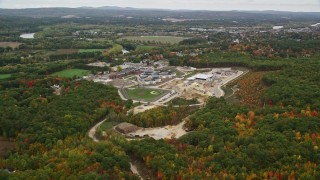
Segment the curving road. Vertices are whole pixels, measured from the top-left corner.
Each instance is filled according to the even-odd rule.
[[[108,119],[105,119],[103,120],[102,121],[98,123],[94,126],[88,131],[88,136],[95,142],[99,142],[99,141],[96,137],[95,135],[97,130],[100,126],[103,123]],[[137,167],[130,162],[130,170],[135,174],[141,179],[143,180],[140,175],[137,169]]]
[[[93,141],[98,142],[100,141],[96,138],[96,136],[95,135],[97,130],[100,125],[106,121],[106,119],[104,119],[104,120],[98,123],[94,126],[88,131],[88,135]]]
[[[248,73],[249,71],[244,72],[242,71],[237,71],[239,72],[235,75],[228,78],[223,81],[216,87],[215,87],[213,91],[215,94],[214,96],[219,98],[220,97],[224,96],[225,94],[225,93],[222,89],[221,87],[227,84],[231,81],[235,80]]]

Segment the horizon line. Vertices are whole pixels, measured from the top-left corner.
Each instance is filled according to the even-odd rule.
[[[66,7],[52,6],[44,7],[46,6],[42,7],[38,7],[18,8],[0,8],[0,9],[9,10],[15,10],[34,9],[41,9],[58,8],[77,9],[89,9],[104,10],[108,10],[106,9],[98,9],[101,8],[107,7],[112,8],[120,8],[130,10],[150,10],[169,11],[199,11],[218,12],[230,12],[234,11],[243,12],[283,12],[300,13],[320,13],[320,11],[301,11],[281,10],[275,10],[271,9],[261,10],[252,10],[254,9],[248,10],[241,10],[237,9],[231,10],[219,10],[199,9],[179,9],[165,8],[167,9],[161,8],[144,8],[134,7],[114,6],[88,6],[70,7]]]

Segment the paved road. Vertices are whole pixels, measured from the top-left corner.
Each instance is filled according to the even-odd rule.
[[[229,77],[225,79],[217,86],[213,89],[214,94],[215,92],[214,96],[217,97],[221,97],[225,95],[225,92],[220,88],[224,85],[225,85],[231,81],[232,81],[247,73],[248,72],[238,71],[238,73],[234,76]]]

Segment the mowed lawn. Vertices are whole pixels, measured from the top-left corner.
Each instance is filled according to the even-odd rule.
[[[2,79],[6,79],[11,77],[11,74],[0,74],[0,81]]]
[[[60,71],[52,74],[53,76],[57,76],[62,77],[71,78],[75,76],[77,77],[81,77],[86,75],[90,73],[90,71],[89,70],[77,69],[65,69],[67,70]]]
[[[128,88],[124,90],[127,96],[127,98],[135,100],[139,100],[152,101],[157,100],[155,99],[159,98],[169,92],[165,90],[154,89],[140,88]]]
[[[156,42],[164,43],[169,44],[176,44],[185,39],[187,39],[188,38],[173,36],[130,36],[126,37],[120,38],[120,40],[139,41],[146,42],[150,41],[151,42],[155,41]]]

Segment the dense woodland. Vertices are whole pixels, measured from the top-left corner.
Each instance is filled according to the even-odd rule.
[[[84,136],[88,129],[98,121],[102,119],[112,111],[119,113],[123,110],[122,106],[123,104],[119,97],[115,88],[84,81],[79,81],[75,82],[67,80],[55,79],[45,79],[43,80],[21,82],[20,87],[1,91],[1,127],[0,131],[2,136],[16,139],[17,148],[7,160],[1,160],[1,168],[7,168],[18,171],[14,176],[19,179],[26,179],[33,177],[40,179],[59,179],[71,176],[78,177],[85,179],[91,179],[99,176],[103,179],[107,178],[116,179],[123,177],[134,177],[129,173],[129,157],[118,147],[111,143],[94,144],[91,140]],[[55,96],[50,88],[51,84],[62,84],[63,87],[61,96]]]
[[[261,25],[261,29],[246,31],[242,33],[214,32],[195,32],[188,30],[192,27],[234,27],[234,15],[224,15],[218,12],[218,16],[227,16],[225,21],[214,18],[209,20],[172,23],[160,20],[147,13],[132,20],[115,17],[100,18],[107,13],[100,9],[91,19],[82,18],[66,19],[60,18],[65,9],[56,11],[48,9],[54,16],[31,19],[29,11],[15,12],[15,17],[6,15],[7,10],[0,10],[0,41],[23,43],[17,47],[0,47],[0,75],[10,75],[0,81],[0,136],[10,139],[17,145],[6,157],[0,157],[0,179],[139,179],[130,170],[130,159],[138,160],[151,175],[150,179],[320,179],[320,98],[319,28],[307,33],[284,32],[260,32],[270,28],[272,24],[285,24],[291,28],[304,27],[317,19],[318,14],[287,14],[292,20],[279,19],[273,14],[270,19],[260,21],[265,15],[246,14],[247,20],[237,19],[243,23],[244,29],[253,26]],[[110,70],[109,67],[97,68],[85,66],[91,62],[101,61],[117,65],[126,61],[139,62],[145,59],[156,61],[159,54],[163,55],[172,66],[215,67],[246,67],[252,72],[231,85],[240,86],[237,95],[240,103],[234,104],[224,99],[210,98],[204,107],[193,109],[182,106],[198,103],[196,99],[190,100],[175,99],[166,107],[154,109],[135,115],[125,115],[132,103],[121,101],[116,88],[74,78],[59,78],[50,75],[63,69],[78,68],[89,70],[93,73]],[[108,121],[129,122],[144,127],[153,127],[176,124],[188,116],[186,127],[191,132],[178,139],[157,141],[149,138],[136,141],[128,141],[120,135],[110,130],[102,142],[96,143],[86,136],[88,129],[107,116]],[[119,41],[119,37],[149,34],[172,35],[169,33],[177,33],[189,38],[173,45],[159,42],[145,42]],[[28,32],[37,32],[35,39],[21,39],[19,35]],[[57,96],[51,86],[56,84],[62,86],[61,95]],[[130,51],[130,55],[124,55],[120,52],[123,47]],[[80,16],[88,10],[81,12],[74,10],[73,12]],[[135,15],[138,11],[131,11],[126,15]],[[169,13],[178,17],[182,14],[171,12]],[[192,17],[196,13],[187,13],[187,17]],[[214,17],[203,12],[202,16]],[[95,30],[97,34],[92,34],[89,30]],[[171,55],[180,52],[182,56]],[[240,43],[235,43],[234,39],[239,39]],[[155,12],[165,17],[162,12]],[[172,107],[180,104],[180,108]]]
[[[190,179],[222,179],[226,178],[235,179],[253,179],[258,178],[273,179],[317,179],[320,177],[319,170],[319,162],[320,156],[318,148],[319,144],[319,131],[320,125],[318,113],[312,113],[312,109],[302,109],[301,112],[293,112],[289,109],[277,107],[268,107],[254,111],[241,106],[237,107],[228,104],[222,99],[210,99],[205,108],[201,109],[192,116],[188,126],[196,130],[177,140],[168,140],[156,141],[151,139],[139,141],[133,141],[128,151],[144,161],[147,167],[151,169],[157,178]]]

